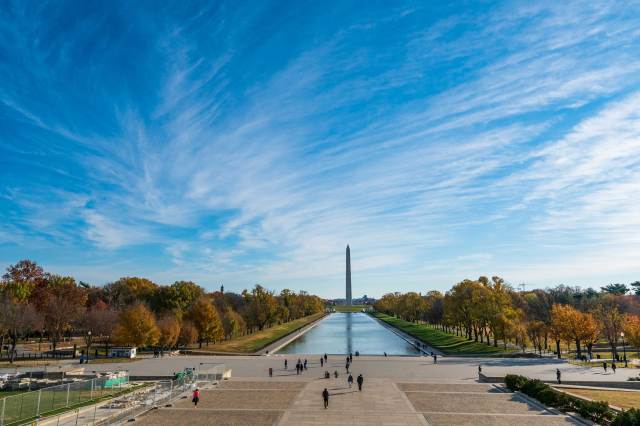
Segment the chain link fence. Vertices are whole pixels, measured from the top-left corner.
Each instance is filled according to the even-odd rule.
[[[35,411],[23,412],[22,418],[10,417],[0,420],[0,426],[28,424],[52,426],[91,425],[113,425],[125,422],[130,419],[139,415],[152,408],[169,404],[187,392],[198,386],[204,387],[223,379],[225,368],[224,364],[202,365],[197,369],[188,369],[177,375],[175,380],[163,380],[152,382],[141,382],[135,385],[128,382],[128,376],[126,384],[120,384],[112,388],[100,388],[99,384],[93,384],[95,398],[113,397],[106,401],[102,401],[94,403],[86,399],[84,404],[74,397],[74,389],[68,390],[69,402],[67,406],[66,395],[53,393],[48,389],[41,389],[46,392],[47,398],[55,396],[57,401],[65,401],[56,404],[64,412],[58,413],[50,409],[55,405],[50,402],[46,411],[40,411],[40,418],[24,416]],[[35,398],[24,394],[6,398],[28,397],[20,402],[10,401],[10,412],[14,414],[19,403],[26,405]],[[87,382],[93,382],[99,379],[95,379]],[[102,393],[97,394],[98,390]]]
[[[91,402],[124,392],[131,387],[127,373],[124,372],[87,380],[76,380],[61,384],[19,394],[3,398],[0,402],[0,426],[22,424],[49,414],[54,414],[59,411],[65,411],[76,406],[81,406]]]

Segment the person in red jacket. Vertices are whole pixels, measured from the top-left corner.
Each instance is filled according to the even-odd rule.
[[[200,393],[199,389],[196,388],[193,393],[193,396],[192,401],[194,404],[194,408],[196,408],[200,398]]]

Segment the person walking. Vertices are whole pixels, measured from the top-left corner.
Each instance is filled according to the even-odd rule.
[[[349,388],[351,388],[353,384],[353,382],[354,380],[352,375],[350,374],[349,373],[348,380],[347,378]]]
[[[326,352],[324,355],[324,359],[325,363],[327,362],[328,358]]]
[[[304,370],[307,370],[307,359],[305,359],[304,362]]]
[[[437,364],[437,356],[438,355],[434,354],[433,355],[434,364]]]
[[[353,361],[353,353],[350,353],[348,359],[349,357],[349,362],[352,363]]]
[[[287,370],[288,365],[288,361],[286,358],[284,361],[284,369]]]
[[[604,374],[605,373],[606,375],[607,371],[607,364],[605,360],[603,363]]]
[[[349,374],[349,362],[347,362],[345,366],[346,370],[346,373]]]
[[[613,362],[611,366],[611,368],[614,374],[616,373],[616,371],[617,367],[615,362]]]
[[[561,384],[561,372],[558,367],[556,370],[557,383],[560,384]]]
[[[482,367],[480,363],[478,366],[478,374],[480,375],[482,372]]]
[[[321,367],[323,367],[324,361],[323,357],[321,357],[320,360]]]
[[[196,388],[193,393],[192,401],[194,404],[194,408],[196,408],[200,398],[200,392],[198,388]]]
[[[324,390],[322,393],[323,400],[324,404],[324,408],[327,409],[328,407],[329,397],[329,393],[326,387]]]
[[[357,379],[357,382],[359,390],[360,392],[362,389],[363,382],[364,380],[362,374],[360,374]]]
[[[338,378],[338,374],[337,370],[334,370],[334,377],[337,378]]]

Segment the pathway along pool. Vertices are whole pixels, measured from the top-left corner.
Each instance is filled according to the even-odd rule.
[[[345,354],[358,352],[362,355],[381,355],[385,352],[389,355],[418,355],[419,351],[403,339],[382,325],[375,319],[364,313],[333,313],[319,323],[307,332],[276,352],[290,354]]]

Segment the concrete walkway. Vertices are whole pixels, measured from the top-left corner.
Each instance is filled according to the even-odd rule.
[[[520,426],[581,424],[568,416],[555,414],[538,405],[533,404],[515,394],[506,393],[494,385],[455,382],[409,381],[398,382],[390,379],[365,379],[363,390],[358,392],[357,384],[349,388],[344,375],[335,379],[316,379],[311,377],[291,379],[234,379],[222,383],[218,389],[202,391],[201,401],[196,409],[189,399],[180,400],[172,407],[163,407],[138,418],[137,424],[164,426],[179,424],[184,425],[279,425],[283,426],[344,425],[393,425],[426,426],[473,425],[504,426],[516,424]],[[330,392],[329,407],[324,409],[321,395],[324,388]]]

